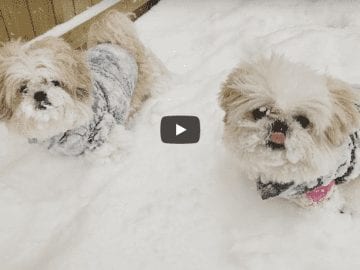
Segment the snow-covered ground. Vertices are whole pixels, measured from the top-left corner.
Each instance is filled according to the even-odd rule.
[[[110,159],[56,157],[7,133],[6,127],[0,126],[0,267],[5,270],[79,269],[155,269],[204,270],[235,269],[360,269],[360,212],[355,211],[341,215],[328,209],[302,209],[283,201],[261,201],[255,189],[255,185],[244,178],[235,161],[225,150],[222,143],[222,112],[216,103],[219,86],[233,66],[253,50],[280,52],[294,60],[303,62],[320,71],[324,71],[353,83],[360,83],[360,3],[353,1],[314,1],[164,0],[137,21],[136,26],[142,39],[164,63],[173,75],[158,91],[160,93],[149,100],[137,116],[123,140],[124,150]],[[173,114],[198,115],[202,125],[200,142],[192,145],[168,145],[160,142],[159,127],[161,117]]]

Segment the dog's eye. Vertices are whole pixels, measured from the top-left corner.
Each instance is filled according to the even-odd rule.
[[[310,122],[308,118],[302,115],[298,115],[294,117],[296,121],[300,123],[300,124],[303,128],[307,128],[309,126]]]
[[[51,82],[54,86],[58,87],[56,86],[60,86],[60,82],[56,80],[52,80]]]
[[[27,85],[25,84],[21,86],[19,90],[20,93],[27,93]]]
[[[268,109],[265,107],[262,107],[258,108],[252,111],[252,114],[255,120],[258,120],[264,117],[267,113]]]

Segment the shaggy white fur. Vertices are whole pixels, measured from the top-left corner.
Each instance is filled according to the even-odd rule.
[[[242,161],[245,171],[256,181],[260,179],[282,184],[293,182],[297,185],[311,182],[336,170],[344,160],[344,155],[348,155],[348,138],[350,134],[359,128],[359,113],[356,106],[358,97],[348,84],[324,75],[318,74],[302,64],[293,63],[278,55],[274,55],[268,58],[261,57],[252,63],[244,63],[235,68],[223,85],[220,97],[220,103],[226,114],[224,119],[225,125],[224,141],[231,148]],[[283,125],[283,131],[273,130],[276,125]],[[281,143],[277,144],[278,139]]]
[[[90,125],[95,113],[94,84],[96,79],[86,59],[86,53],[72,49],[63,39],[52,37],[48,37],[28,43],[18,41],[14,41],[3,44],[0,48],[0,119],[4,121],[10,129],[30,139],[45,140],[79,128],[85,125]],[[150,96],[156,77],[162,75],[161,71],[156,73],[157,68],[161,70],[161,63],[146,49],[138,38],[132,22],[126,15],[116,11],[110,11],[90,27],[88,35],[88,49],[93,48],[104,43],[121,49],[135,59],[136,73],[135,91],[131,91],[129,113],[124,114],[127,118],[121,123],[125,125],[129,114],[136,112],[144,101]],[[107,85],[107,89],[101,91],[110,91],[112,86]],[[111,99],[109,103],[115,103],[118,99]],[[118,107],[123,104],[112,104],[113,107]],[[125,73],[118,76],[126,76]]]

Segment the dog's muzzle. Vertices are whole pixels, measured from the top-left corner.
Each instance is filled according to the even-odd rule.
[[[267,143],[267,145],[273,149],[273,150],[278,149],[284,149],[285,147],[286,134],[288,130],[288,126],[285,121],[275,120],[277,121],[273,122],[271,126],[269,139]]]

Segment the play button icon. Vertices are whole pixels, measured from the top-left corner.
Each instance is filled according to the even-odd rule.
[[[177,136],[181,134],[187,130],[181,126],[177,124],[176,125],[176,136]]]
[[[166,116],[162,118],[161,123],[161,139],[164,143],[179,144],[198,143],[200,136],[200,122],[198,117],[194,116],[180,116]]]

